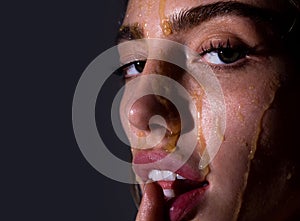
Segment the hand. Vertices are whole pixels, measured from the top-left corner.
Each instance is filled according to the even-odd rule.
[[[162,190],[157,183],[150,183],[145,185],[143,197],[140,205],[136,219],[136,221],[165,221],[164,207],[163,202],[164,204],[164,196]]]

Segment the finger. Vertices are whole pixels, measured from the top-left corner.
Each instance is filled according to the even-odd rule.
[[[150,183],[145,185],[143,197],[141,202],[137,216],[136,221],[164,221],[164,196],[162,190],[157,183]]]

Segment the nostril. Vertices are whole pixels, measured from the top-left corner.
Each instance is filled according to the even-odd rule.
[[[149,121],[149,127],[151,131],[164,130],[164,132],[167,128],[168,129],[167,123],[166,122],[164,118],[158,115],[155,115],[151,117]]]

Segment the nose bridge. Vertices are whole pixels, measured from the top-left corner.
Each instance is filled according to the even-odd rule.
[[[156,70],[157,74],[168,76],[174,79],[180,74],[182,75],[183,70],[186,66],[187,58],[187,54],[186,48],[179,44],[172,41],[156,40],[158,41],[151,41],[147,42],[148,52],[148,61],[149,66],[144,70],[144,74],[146,74],[150,71]]]
[[[146,95],[143,96],[136,100],[130,108],[129,116],[129,120],[130,124],[139,130],[150,131],[149,122],[152,117],[156,115],[161,116],[165,120],[167,129],[171,133],[178,133],[180,130],[180,117],[177,109],[175,105],[169,100],[160,94],[172,93],[170,87],[160,80],[159,76],[166,76],[172,78],[180,72],[178,68],[173,65],[163,61],[152,60],[148,60],[144,68],[142,75],[143,76],[136,86],[136,90],[132,93],[137,93],[145,94],[145,91],[147,91]],[[157,80],[149,80],[146,76],[152,74],[157,75]],[[163,123],[157,122],[161,127]]]

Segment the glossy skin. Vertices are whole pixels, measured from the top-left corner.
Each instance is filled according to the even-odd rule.
[[[143,28],[144,38],[160,38],[169,39],[183,44],[203,55],[201,59],[212,67],[221,85],[225,99],[227,120],[225,138],[217,155],[209,165],[209,172],[206,177],[209,187],[205,194],[205,198],[197,208],[197,212],[190,220],[216,221],[243,220],[288,220],[295,218],[297,209],[299,209],[299,168],[295,154],[297,138],[293,125],[298,125],[297,109],[295,99],[299,94],[299,90],[289,82],[294,70],[291,66],[290,54],[281,49],[282,45],[277,35],[271,31],[271,27],[263,23],[258,24],[251,19],[242,16],[232,15],[217,16],[196,26],[182,32],[164,33],[161,20],[181,11],[202,5],[207,5],[220,1],[214,0],[191,1],[167,0],[165,5],[162,9],[162,2],[153,0],[130,0],[123,25],[137,25]],[[167,105],[168,112],[160,109],[160,100],[150,96],[137,102],[133,107],[129,118],[123,117],[123,123],[131,125],[131,131],[126,133],[135,133],[141,136],[148,133],[146,116],[150,116],[159,112],[167,119],[167,123],[172,130],[177,130],[178,124],[176,114],[172,115],[174,109]],[[173,67],[163,62],[148,60],[140,75],[146,75],[153,72],[173,78],[185,87],[193,97],[193,101],[197,106],[201,106],[198,111],[205,113],[205,99],[202,95],[203,91],[188,74],[184,74],[179,78]],[[154,184],[150,184],[145,190],[144,197],[137,216],[137,220],[164,220],[162,211],[163,199],[161,189]],[[240,57],[230,64],[218,64],[217,54],[213,54],[213,59],[202,51],[218,44],[226,45],[228,38],[231,46],[236,47],[241,45],[256,49],[256,51]],[[266,0],[239,0],[238,2],[244,3],[258,7],[279,10],[285,6]],[[133,158],[140,150],[132,149]],[[124,97],[132,92],[125,90]],[[210,128],[203,126],[204,133]],[[201,120],[204,125],[206,120]],[[123,115],[121,106],[121,117]]]

